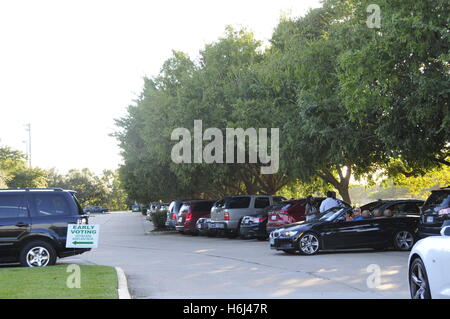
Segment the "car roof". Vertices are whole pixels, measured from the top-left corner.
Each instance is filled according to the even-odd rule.
[[[46,192],[68,192],[72,194],[76,193],[76,191],[72,190],[67,190],[60,188],[3,188],[5,189],[0,189],[0,193],[4,193],[23,192],[41,192],[39,193]]]

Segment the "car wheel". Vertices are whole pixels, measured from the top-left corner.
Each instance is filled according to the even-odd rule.
[[[410,231],[404,230],[396,233],[394,237],[394,247],[399,250],[406,251],[407,251],[411,250],[415,243],[414,236]]]
[[[417,257],[411,264],[409,273],[409,277],[411,298],[416,299],[431,299],[431,295],[429,286],[428,279],[425,267],[421,259]]]
[[[299,238],[298,242],[299,250],[300,254],[305,255],[313,255],[317,254],[320,249],[320,243],[319,238],[316,234],[312,233],[305,233]]]
[[[35,241],[27,244],[20,250],[19,261],[23,267],[43,267],[47,266],[54,265],[57,257],[56,252],[52,245],[46,242],[42,241]]]

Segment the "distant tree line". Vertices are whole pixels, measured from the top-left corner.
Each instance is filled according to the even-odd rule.
[[[126,209],[129,204],[126,193],[121,185],[117,171],[109,170],[104,170],[100,176],[86,168],[81,170],[72,169],[68,173],[64,174],[59,173],[54,169],[46,170],[36,167],[31,168],[27,166],[26,156],[21,152],[6,146],[0,146],[0,188],[61,188],[71,190],[75,190],[81,205],[85,208],[92,206],[102,206],[106,207],[110,210],[119,210]]]
[[[205,46],[196,60],[177,50],[163,65],[159,74],[152,78],[146,78],[144,88],[138,99],[128,107],[127,115],[116,121],[118,129],[115,135],[120,143],[124,162],[119,170],[122,183],[130,197],[141,202],[200,196],[214,198],[227,194],[250,193],[275,193],[290,187],[321,191],[329,186],[336,189],[345,201],[351,202],[349,190],[351,180],[370,180],[381,173],[400,182],[405,178],[416,178],[430,172],[445,169],[446,175],[439,181],[449,181],[448,170],[450,163],[450,31],[450,12],[448,0],[417,1],[413,0],[396,1],[384,0],[376,1],[380,8],[381,26],[368,27],[370,0],[325,0],[320,7],[299,18],[282,18],[273,33],[269,46],[265,47],[247,30],[227,27],[225,36]],[[204,127],[216,127],[223,131],[228,127],[280,128],[280,170],[276,175],[260,175],[260,164],[174,164],[170,156],[172,147],[171,132],[178,127],[192,128],[195,119],[202,119]]]

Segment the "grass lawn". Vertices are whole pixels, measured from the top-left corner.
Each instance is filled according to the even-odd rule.
[[[68,265],[59,265],[40,268],[26,268],[18,267],[0,268],[0,298],[5,299],[88,299],[117,299],[117,276],[114,268],[107,266],[101,266],[81,265],[80,280],[80,288],[68,288],[67,283],[69,277],[74,278],[74,271],[67,272]]]

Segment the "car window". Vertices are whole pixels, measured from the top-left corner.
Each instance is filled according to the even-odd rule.
[[[450,208],[450,193],[448,192],[443,191],[440,191],[436,192],[432,192],[432,193],[425,203],[422,209],[424,213],[438,213],[440,209]]]
[[[247,196],[242,196],[244,197],[235,197],[229,198],[225,201],[224,208],[232,209],[247,208],[249,207],[251,198]]]
[[[400,203],[402,204],[397,204],[390,207],[392,211],[394,216],[409,215],[414,215],[414,214],[418,215],[420,214],[420,210],[419,206],[413,203]]]
[[[196,204],[195,209],[197,211],[210,211],[213,204],[213,202],[200,202]]]
[[[255,200],[255,208],[264,208],[269,206],[270,205],[270,201],[268,197],[257,197]]]
[[[188,204],[183,204],[180,208],[180,213],[183,212],[187,212],[189,209],[190,205]]]
[[[281,202],[286,200],[287,199],[281,196],[274,196],[273,199],[273,203],[281,203]]]
[[[286,211],[295,204],[293,203],[286,203],[288,204],[284,204],[281,208],[280,210],[285,211]]]
[[[0,198],[0,219],[5,218],[9,218],[28,217],[28,211],[24,199],[22,195],[2,195]]]
[[[36,209],[38,216],[63,216],[70,215],[70,208],[68,203],[65,197],[60,195],[54,194],[34,194],[34,200]]]
[[[336,218],[343,214],[347,209],[345,208],[339,207],[335,207],[326,211],[319,219],[319,220],[324,221],[332,221]]]

